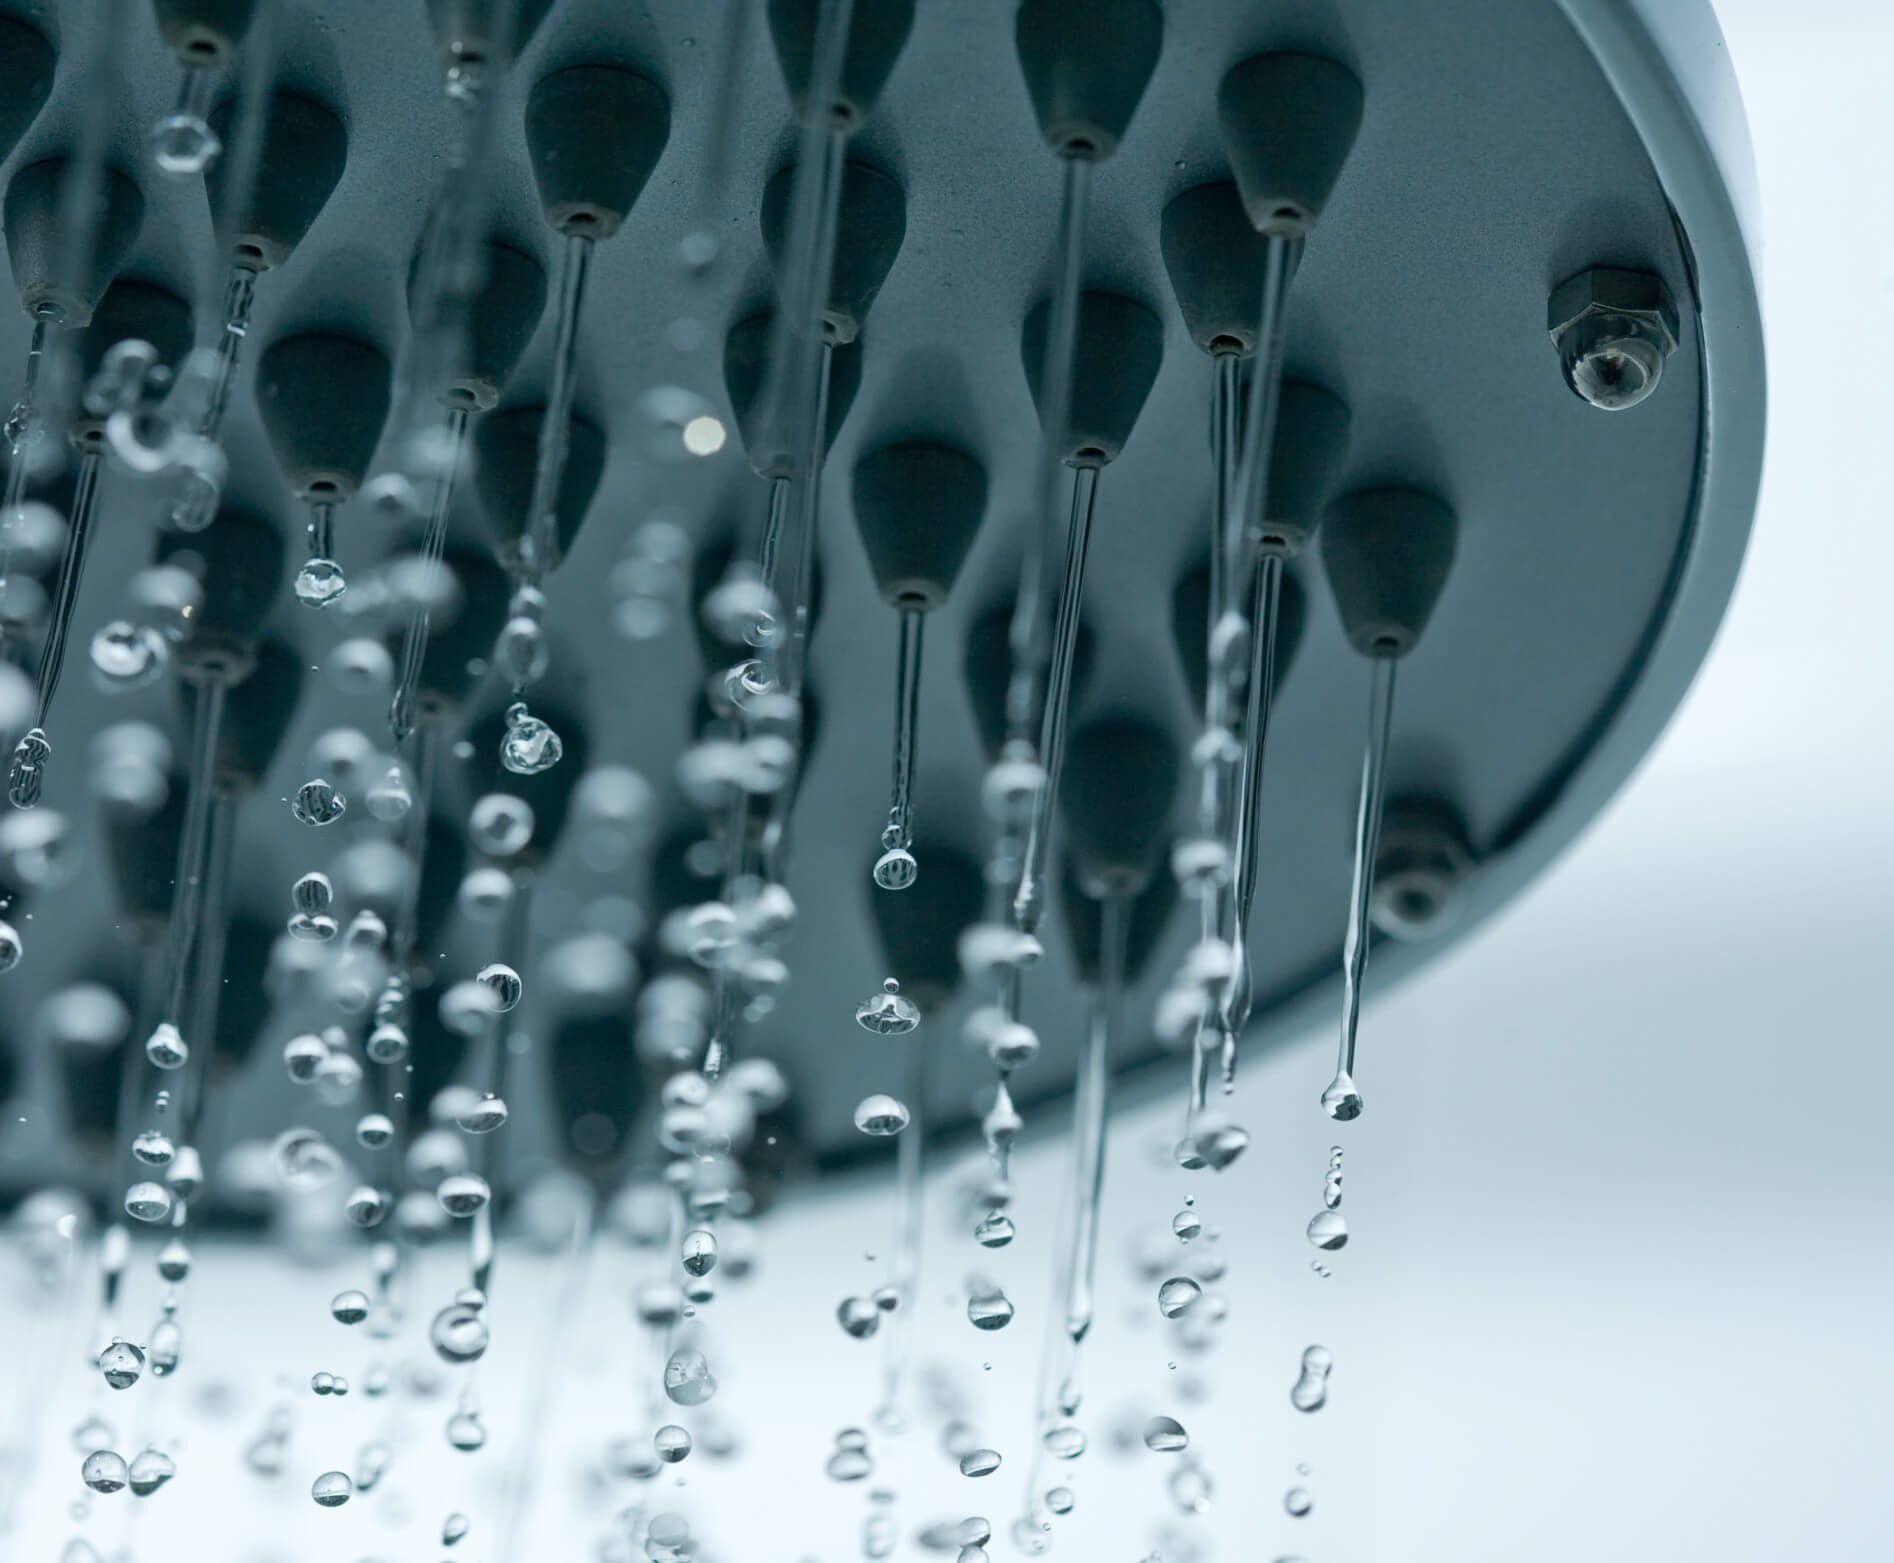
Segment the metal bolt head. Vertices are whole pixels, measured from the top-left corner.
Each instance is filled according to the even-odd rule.
[[[1565,381],[1586,403],[1606,411],[1626,410],[1648,397],[1660,383],[1665,361],[1678,345],[1677,309],[1661,278],[1649,272],[1599,267],[1579,273],[1554,288],[1548,303],[1548,329],[1558,351]]]
[[[1388,801],[1378,843],[1370,910],[1374,924],[1384,933],[1408,942],[1431,938],[1449,927],[1458,913],[1461,891],[1476,864],[1458,813],[1437,799],[1397,798]]]

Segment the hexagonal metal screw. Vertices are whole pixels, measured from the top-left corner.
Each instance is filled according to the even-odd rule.
[[[1648,397],[1660,383],[1666,359],[1678,346],[1678,316],[1664,280],[1652,273],[1599,266],[1573,276],[1554,288],[1548,302],[1548,330],[1559,353],[1562,372],[1570,389],[1590,405],[1608,411],[1626,410]]]
[[[1388,800],[1378,842],[1370,912],[1374,923],[1382,932],[1408,942],[1431,938],[1450,926],[1457,914],[1463,887],[1477,865],[1462,820],[1455,809],[1435,798],[1398,797]]]

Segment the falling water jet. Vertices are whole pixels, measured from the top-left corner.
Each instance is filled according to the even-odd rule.
[[[71,440],[81,459],[49,621],[37,668],[34,724],[17,744],[9,767],[9,798],[15,807],[28,808],[37,804],[52,746],[47,730],[52,702],[59,688],[73,611],[84,571],[107,447],[105,414],[116,409],[82,404],[71,428]],[[192,313],[186,300],[155,284],[121,279],[108,288],[84,333],[80,364],[82,379],[89,383],[100,377],[115,348],[126,342],[147,344],[152,352],[139,358],[139,380],[171,374],[189,350],[192,333]]]
[[[525,118],[529,153],[546,221],[564,240],[560,261],[551,380],[539,431],[536,466],[519,545],[520,595],[537,588],[563,557],[563,481],[577,388],[579,326],[593,246],[616,235],[629,215],[664,150],[671,129],[669,96],[646,76],[614,66],[587,63],[542,77],[529,95]],[[518,698],[536,674],[530,663],[508,667]]]
[[[1138,419],[1163,359],[1163,325],[1143,304],[1113,293],[1086,291],[1080,299],[1061,460],[1073,469],[1071,512],[1049,652],[1042,719],[1033,747],[1021,752],[1010,737],[1007,751],[1034,762],[1043,771],[1032,791],[1010,913],[1014,928],[1031,934],[1043,913],[1054,801],[1059,789],[1094,505],[1103,468],[1120,454]],[[1049,392],[1040,372],[1052,304],[1043,303],[1026,316],[1022,346],[1026,373],[1043,418],[1049,408]],[[1019,653],[1013,645],[1013,679],[1018,680]]]
[[[465,331],[455,344],[456,360],[446,366],[436,392],[445,416],[430,445],[427,487],[431,497],[421,544],[421,557],[430,573],[440,567],[446,547],[448,516],[470,415],[492,410],[531,340],[545,304],[546,277],[538,262],[512,246],[491,238],[476,248],[479,281],[471,291]],[[424,602],[410,613],[397,662],[397,678],[390,705],[390,731],[397,744],[405,744],[416,727],[418,686],[424,663],[429,662],[430,610]],[[418,256],[409,291],[411,314],[419,308],[416,290],[422,259]],[[491,650],[491,641],[475,655]]]
[[[179,851],[164,976],[165,997],[157,1025],[145,1045],[146,1057],[159,1068],[181,1067],[190,1055],[190,1045],[181,1032],[210,844],[208,824],[216,784],[224,712],[229,689],[255,672],[258,641],[279,587],[283,561],[283,543],[274,525],[246,512],[227,509],[220,514],[218,530],[185,540],[173,535],[160,540],[161,561],[186,546],[203,562],[203,599],[190,637],[179,650],[180,675],[196,686],[192,720],[191,758],[187,774],[188,799]]]
[[[1434,611],[1454,559],[1457,531],[1455,514],[1439,499],[1408,487],[1356,490],[1333,501],[1326,512],[1322,533],[1323,562],[1350,645],[1372,664],[1369,719],[1356,821],[1354,858],[1343,957],[1343,1003],[1336,1073],[1321,1099],[1329,1117],[1346,1122],[1360,1115],[1363,1100],[1353,1080],[1361,990],[1368,952],[1374,871],[1386,780],[1386,765],[1397,663],[1414,650]]]
[[[1176,901],[1174,886],[1161,872],[1180,768],[1175,742],[1163,728],[1138,717],[1105,717],[1085,725],[1073,735],[1059,802],[1070,843],[1063,904],[1083,979],[1091,994],[1090,1016],[1077,1077],[1071,1163],[1055,1260],[1052,1308],[1042,1349],[1035,1405],[1035,1452],[1027,1482],[1024,1513],[1035,1512],[1040,1488],[1039,1451],[1078,1379],[1081,1349],[1094,1320],[1096,1259],[1104,1180],[1112,1046],[1120,1034],[1125,987],[1143,972],[1166,928]]]
[[[883,599],[900,614],[896,682],[896,715],[891,803],[873,875],[876,885],[889,890],[907,889],[916,879],[912,810],[924,617],[945,604],[972,545],[986,509],[987,483],[984,467],[973,456],[949,444],[908,440],[878,448],[858,461],[853,478],[854,510],[863,545]]]
[[[759,553],[763,583],[781,603],[781,641],[774,658],[773,685],[792,695],[800,693],[811,625],[809,602],[814,563],[821,471],[826,454],[837,350],[858,341],[867,315],[897,257],[906,232],[906,195],[897,181],[865,161],[840,161],[844,143],[839,132],[831,143],[836,165],[824,174],[827,259],[819,265],[823,283],[812,290],[807,326],[818,348],[800,390],[786,378],[798,372],[799,321],[794,312],[794,203],[802,197],[797,165],[786,165],[764,190],[760,221],[785,308],[776,316],[777,339],[789,331],[788,352],[771,344],[762,407],[774,410],[779,422],[761,421],[767,443],[787,453],[788,488],[773,487],[771,517]],[[784,398],[796,406],[795,422],[782,422]],[[751,445],[751,462],[758,463],[757,446]]]

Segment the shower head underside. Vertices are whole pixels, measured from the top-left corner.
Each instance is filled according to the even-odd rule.
[[[409,304],[442,171],[463,144],[497,256],[465,340],[498,365],[491,388],[470,371],[445,545],[460,605],[434,627],[416,710],[433,743],[434,810],[412,973],[416,1014],[493,958],[520,969],[526,996],[506,1017],[507,1178],[569,1151],[578,1118],[637,1116],[658,1088],[629,1046],[637,983],[585,1017],[552,954],[588,932],[634,955],[644,983],[678,965],[659,937],[666,915],[723,893],[711,829],[677,777],[736,652],[696,628],[694,599],[755,550],[779,462],[771,373],[798,235],[788,170],[828,132],[799,130],[770,29],[686,0],[557,0],[508,72],[488,71],[491,127],[450,99],[421,6],[280,5],[274,83],[346,126],[346,163],[314,213],[210,215],[201,182],[152,174],[144,136],[173,106],[177,72],[143,6],[116,52],[126,80],[103,106],[77,85],[109,7],[61,7],[52,93],[0,170],[7,181],[103,136],[107,162],[136,172],[145,212],[118,278],[221,304],[231,231],[254,235],[243,351],[218,437],[229,464],[209,529],[154,535],[155,489],[107,458],[72,623],[83,647],[157,554],[206,571],[205,630],[171,660],[198,683],[105,693],[76,653],[48,723],[54,749],[38,810],[63,816],[62,873],[37,861],[31,809],[0,822],[0,857],[25,955],[0,981],[0,1192],[61,1180],[118,1197],[101,1143],[119,1089],[114,1044],[143,1045],[163,924],[178,818],[108,830],[87,745],[110,724],[141,718],[171,734],[181,809],[192,713],[234,658],[212,815],[224,855],[223,960],[203,1158],[321,1112],[284,1074],[283,1045],[309,1025],[283,963],[292,883],[327,870],[343,925],[365,903],[398,924],[401,895],[377,901],[373,842],[403,840],[368,801],[389,763],[357,757],[344,818],[315,830],[292,813],[323,735],[354,725],[388,752],[387,686],[339,679],[336,644],[386,627],[346,617],[423,530],[422,514],[391,519],[376,477],[407,462],[403,398],[418,350]],[[1052,907],[1145,856],[1157,876],[1194,823],[1215,483],[1212,413],[1226,340],[1216,289],[1235,272],[1251,332],[1272,221],[1292,225],[1275,474],[1324,530],[1303,549],[1286,533],[1268,762],[1256,817],[1250,1032],[1285,1038],[1338,1001],[1371,662],[1401,653],[1376,850],[1374,991],[1495,911],[1564,848],[1646,752],[1707,649],[1740,560],[1756,490],[1763,394],[1740,145],[1720,120],[1700,129],[1679,35],[1626,0],[1438,0],[1399,6],[1255,2],[1165,7],[1161,51],[1118,141],[1089,154],[1066,485],[1095,491],[1071,682],[1073,807],[1052,812]],[[895,1049],[922,1046],[927,1133],[969,1128],[991,1102],[993,1063],[961,1028],[978,995],[956,979],[955,936],[989,911],[983,778],[1006,731],[1006,631],[1041,507],[1036,466],[1059,220],[1064,152],[1097,128],[1028,83],[1006,6],[935,0],[915,10],[878,91],[843,70],[846,163],[820,357],[830,372],[803,719],[813,738],[788,821],[789,983],[735,1051],[774,1058],[790,1082],[775,1159],[786,1168],[836,1165],[877,1144],[855,1128],[864,1095],[914,1090]],[[1317,55],[1360,84],[1359,128],[1318,219],[1294,200],[1259,213],[1232,117],[1217,89],[1240,61]],[[1023,1114],[1073,1088],[1098,932],[1055,910],[1020,1012],[1042,1045],[1010,1082]],[[531,915],[497,929],[455,904],[470,804],[497,789],[533,805]],[[1188,902],[1134,930],[1131,995],[1110,1063],[1122,1083],[1184,1077],[1149,1016],[1199,926]],[[500,768],[508,687],[494,640],[530,590],[547,668],[520,696],[561,734],[565,757],[536,777]],[[910,887],[878,889],[898,666],[917,659]],[[600,852],[581,775],[595,765],[633,767],[652,789],[647,844],[621,859]],[[572,413],[554,529],[532,526],[544,408]],[[286,591],[316,524],[350,591],[316,614]],[[890,975],[923,1007],[914,1039],[875,1034],[852,1017]],[[107,1036],[53,1000],[83,982],[119,993],[126,1024]],[[432,1020],[414,1022],[415,1079],[439,1088],[462,1057]],[[1175,794],[1151,782],[1113,722],[1157,735]],[[6,614],[6,653],[31,677],[44,628]],[[35,265],[35,214],[8,206],[14,273]],[[33,321],[0,312],[0,367],[23,362]],[[146,906],[107,870],[145,854]],[[246,157],[241,113],[223,123],[225,162]],[[297,132],[298,158],[317,161],[326,117]],[[1112,831],[1147,805],[1167,824]],[[1440,516],[1445,543],[1403,553]],[[1093,6],[1048,7],[1080,30]],[[281,160],[263,135],[260,190]]]

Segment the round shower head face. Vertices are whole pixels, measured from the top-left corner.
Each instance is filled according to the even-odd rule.
[[[827,297],[830,374],[815,560],[824,585],[799,713],[733,714],[752,691],[728,669],[772,651],[745,638],[744,584],[714,571],[729,639],[686,600],[694,550],[736,536],[735,563],[757,560],[774,486],[789,481],[784,538],[795,539],[799,439],[770,425],[772,358],[793,348],[794,192],[769,186],[837,127],[794,123],[777,56],[806,95],[814,64],[785,44],[783,13],[750,29],[732,75],[701,5],[653,0],[649,30],[622,28],[608,6],[553,9],[502,96],[483,163],[479,233],[496,241],[456,351],[431,359],[468,421],[445,540],[465,579],[438,600],[420,682],[432,775],[394,751],[383,715],[416,584],[430,491],[385,522],[375,481],[414,449],[404,406],[439,407],[444,385],[407,386],[413,341],[402,292],[467,109],[442,107],[441,47],[492,56],[486,6],[405,7],[284,9],[276,90],[317,106],[300,174],[267,142],[263,172],[295,189],[228,210],[271,241],[224,430],[232,508],[267,518],[293,561],[302,525],[254,398],[270,344],[313,334],[373,344],[393,362],[392,412],[336,528],[349,594],[318,616],[255,602],[205,601],[210,622],[295,644],[305,667],[290,732],[241,802],[235,887],[287,918],[287,888],[373,830],[400,839],[396,794],[459,822],[510,775],[482,751],[507,700],[493,644],[514,618],[517,554],[552,364],[559,245],[544,212],[559,177],[523,114],[534,84],[597,61],[661,88],[670,122],[610,242],[594,246],[576,355],[580,415],[565,476],[591,496],[543,593],[547,708],[565,711],[593,761],[636,769],[657,799],[649,829],[593,819],[577,791],[554,850],[470,855],[481,883],[440,893],[423,1004],[481,968],[501,938],[526,990],[509,1023],[534,1036],[555,1018],[534,971],[581,937],[638,951],[637,992],[695,965],[662,946],[667,915],[724,898],[719,815],[691,801],[719,790],[720,749],[680,779],[679,759],[700,733],[737,743],[822,724],[789,817],[796,924],[779,942],[788,975],[736,1055],[774,1058],[793,1092],[786,1175],[874,1152],[854,1117],[889,1041],[850,1022],[891,970],[862,867],[885,819],[899,629],[887,582],[924,581],[928,651],[918,688],[914,884],[893,894],[929,898],[928,856],[985,858],[993,833],[981,786],[1005,727],[1004,657],[988,656],[1036,519],[1035,452],[1058,173],[1045,109],[1077,82],[1036,34],[1029,81],[1013,19],[927,5],[837,90],[862,108],[839,163],[877,198],[836,230],[841,296]],[[1370,982],[1398,978],[1527,884],[1633,768],[1707,645],[1748,526],[1759,389],[1745,244],[1675,88],[1648,102],[1590,34],[1590,6],[1441,0],[1350,14],[1348,36],[1297,36],[1360,84],[1359,125],[1332,180],[1236,147],[1217,107],[1226,72],[1272,49],[1254,6],[1167,6],[1149,75],[1100,124],[1116,141],[1090,183],[1081,291],[1120,301],[1120,349],[1083,330],[1068,456],[1100,465],[1075,664],[1073,724],[1155,712],[1189,757],[1202,709],[1178,660],[1172,587],[1207,559],[1214,490],[1210,403],[1222,332],[1237,356],[1252,350],[1267,239],[1246,202],[1274,168],[1318,217],[1297,251],[1285,314],[1284,376],[1346,405],[1294,506],[1299,643],[1279,649],[1251,938],[1255,1026],[1285,1033],[1334,997],[1367,676],[1343,620],[1367,621],[1361,592],[1339,603],[1323,569],[1322,519],[1335,495],[1403,489],[1436,497],[1458,521],[1451,571],[1399,676],[1386,791],[1450,807],[1459,835],[1447,856],[1393,832],[1378,922],[1398,928]],[[91,602],[150,563],[147,529],[95,528],[48,786],[85,787],[84,744],[128,711],[90,680]],[[107,884],[41,891],[4,999],[22,1017],[75,977],[59,950],[131,960],[107,913]],[[975,536],[908,538],[881,488],[868,495],[879,554],[862,549],[855,475],[905,445],[966,452],[984,473],[980,505],[943,487],[913,514],[980,515]],[[913,992],[932,1061],[926,1133],[973,1130],[993,1066],[958,1034],[982,995],[934,966]],[[1054,915],[1024,1001],[1043,1046],[1010,1082],[1023,1114],[1070,1091],[1085,975]],[[151,212],[121,274],[184,295],[174,235],[212,267],[202,186],[140,177]],[[507,1168],[573,1143],[546,1071],[523,1066],[508,1086]],[[170,108],[178,72],[143,9],[125,52],[129,123],[153,124]],[[1127,1014],[1146,1016],[1195,932],[1187,900],[1155,940],[1143,923]],[[359,727],[375,759],[349,787],[306,766],[308,736]],[[57,100],[23,136],[15,169],[74,154],[78,105]],[[1144,1023],[1124,1028],[1112,1065],[1126,1080],[1176,1074]],[[699,848],[656,890],[644,843],[689,820]],[[243,1116],[287,1125],[304,1088],[257,1075]],[[333,825],[298,824],[287,801],[320,776],[348,799]],[[351,402],[348,451],[290,463],[357,474],[372,422]],[[108,861],[89,800],[50,795],[95,861]],[[105,1183],[62,1141],[29,1176]],[[89,58],[91,15],[61,15],[61,61]],[[0,317],[0,365],[23,363],[32,322]],[[268,1053],[302,1032],[284,998],[265,1024]],[[211,1114],[201,1150],[213,1166],[235,1122]],[[107,474],[128,523],[158,510]],[[755,794],[746,827],[762,851],[773,805]],[[1243,263],[1188,255],[1223,231]],[[217,179],[231,177],[242,124],[232,118]],[[193,298],[207,343],[221,301]],[[529,861],[531,900],[499,885]],[[1052,896],[1067,867],[1055,817]]]

